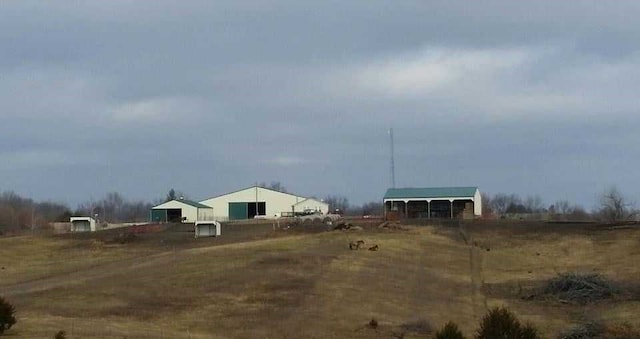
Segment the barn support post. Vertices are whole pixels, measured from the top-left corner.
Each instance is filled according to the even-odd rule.
[[[405,213],[405,219],[408,219],[409,218],[408,213],[408,204],[409,200],[405,200],[404,203],[405,211],[404,215]]]
[[[427,200],[427,209],[428,219],[431,219],[431,215],[430,202],[431,201]]]
[[[450,219],[453,219],[453,199],[450,199]]]

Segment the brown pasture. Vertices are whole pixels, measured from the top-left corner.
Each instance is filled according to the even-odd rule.
[[[274,231],[272,223],[227,226],[222,237],[195,240],[187,227],[173,226],[161,232],[125,237],[112,233],[71,236],[31,236],[0,238],[0,293],[16,307],[18,323],[4,335],[15,338],[51,338],[58,330],[65,330],[70,338],[246,338],[267,337],[300,338],[353,337],[357,338],[430,337],[425,333],[408,331],[412,324],[427,322],[438,328],[453,319],[470,338],[488,307],[507,306],[522,320],[534,324],[545,337],[552,337],[574,324],[590,319],[640,328],[640,300],[634,292],[622,298],[585,305],[568,304],[546,299],[523,300],[546,280],[560,273],[574,271],[600,273],[633,291],[640,276],[640,228],[611,229],[593,225],[573,225],[481,223],[441,226],[406,226],[401,229],[381,229],[367,224],[362,231],[327,231],[325,227],[300,226]],[[349,250],[348,242],[362,239],[366,243],[360,250]],[[374,330],[366,325],[374,318],[379,325]],[[379,251],[365,250],[372,245],[379,245]]]

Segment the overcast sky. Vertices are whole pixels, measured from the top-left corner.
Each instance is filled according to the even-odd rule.
[[[640,202],[640,94],[640,1],[315,1],[20,1],[0,1],[0,191],[11,190],[38,200],[55,200],[73,205],[115,190],[132,199],[155,200],[174,188],[198,200],[262,182],[281,181],[290,192],[311,196],[344,195],[354,204],[380,199],[391,183],[388,128],[394,127],[396,152],[396,186],[478,186],[482,191],[540,195],[547,204],[563,198],[593,208],[598,193],[613,185],[633,199]]]

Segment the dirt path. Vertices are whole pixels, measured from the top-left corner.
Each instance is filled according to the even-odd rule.
[[[169,259],[174,252],[165,252],[163,253],[110,262],[75,271],[40,279],[4,286],[0,286],[0,294],[11,297],[16,296],[35,293],[52,289],[82,284],[95,279],[102,279],[125,272],[141,265],[147,265],[155,263],[160,263]]]
[[[278,241],[282,238],[260,240],[236,243],[197,248],[193,248],[165,251],[154,254],[148,254],[132,258],[114,261],[100,264],[70,272],[63,273],[48,277],[4,286],[0,285],[0,294],[9,297],[31,294],[48,290],[83,284],[98,279],[106,279],[110,277],[119,275],[134,270],[150,266],[160,266],[172,263],[177,260],[181,260],[186,257],[211,251],[220,250],[227,248],[239,248],[247,246],[254,246],[273,241]],[[290,237],[304,237],[298,235]]]
[[[486,312],[488,308],[487,299],[483,292],[484,283],[483,272],[483,254],[482,249],[476,246],[473,238],[469,232],[461,225],[459,231],[462,238],[468,248],[470,269],[469,274],[470,274],[472,290],[472,298],[475,316],[478,318],[482,317]]]

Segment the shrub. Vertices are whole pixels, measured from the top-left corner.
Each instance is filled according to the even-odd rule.
[[[368,324],[369,327],[373,329],[376,329],[378,326],[378,321],[374,318],[372,318]]]
[[[429,334],[433,332],[433,328],[431,324],[428,320],[424,319],[420,319],[414,321],[408,322],[401,325],[401,328],[405,331],[410,333],[423,334]]]
[[[66,336],[66,332],[63,330],[58,331],[55,335],[54,338],[55,339],[64,339],[68,338]]]
[[[7,302],[4,298],[0,297],[0,335],[4,334],[4,331],[11,328],[16,323],[16,319],[14,315],[15,311],[13,305]]]
[[[454,323],[450,321],[443,327],[440,331],[436,332],[436,339],[465,339],[464,335],[462,333],[458,328],[458,326]]]
[[[476,335],[476,339],[494,339],[498,338],[511,339],[538,339],[539,337],[535,328],[530,325],[523,326],[516,317],[516,316],[505,308],[500,308],[496,307],[488,312],[480,323],[480,327]]]
[[[557,336],[560,339],[586,339],[597,338],[620,339],[640,339],[640,332],[636,331],[628,324],[620,324],[606,325],[599,321],[589,321],[575,326]]]
[[[557,337],[560,339],[581,339],[598,338],[603,336],[605,331],[604,325],[598,322],[589,322],[575,326],[568,331],[562,333]]]

